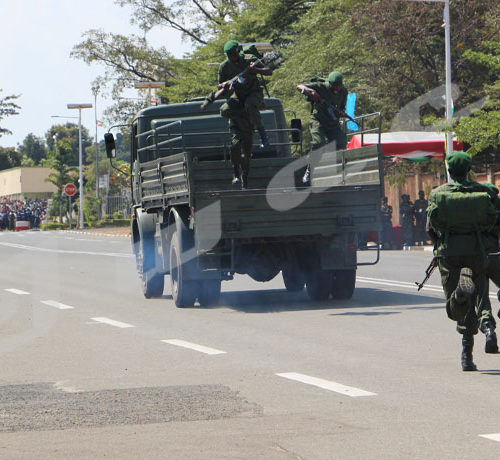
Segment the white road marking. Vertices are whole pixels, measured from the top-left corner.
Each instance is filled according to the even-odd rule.
[[[390,280],[381,279],[366,277],[359,277],[359,275],[356,279],[357,282],[364,282],[370,284],[374,284],[397,287],[416,289],[416,284],[414,283],[402,281]],[[443,292],[441,286],[427,284],[423,286],[422,290],[427,290],[435,292]],[[489,291],[489,297],[493,299],[497,299],[497,295],[495,291]]]
[[[68,305],[52,300],[43,300],[45,301],[41,301],[41,303],[61,310],[71,309],[75,308],[73,307]]]
[[[57,389],[68,393],[78,393],[83,391],[73,387],[67,386],[66,383],[68,381],[58,381],[60,382],[55,382],[53,386]]]
[[[343,385],[339,383],[305,375],[298,373],[291,372],[289,373],[281,373],[275,374],[278,376],[303,383],[315,386],[324,389],[342,394],[350,397],[373,396],[377,394],[353,387]]]
[[[91,320],[101,323],[107,324],[115,327],[122,328],[128,328],[135,327],[134,325],[130,325],[130,324],[114,320],[104,317],[93,317],[95,318],[91,318]]]
[[[495,441],[500,442],[500,433],[496,433],[494,434],[490,434],[478,435],[481,437]]]
[[[177,346],[186,348],[190,349],[207,354],[212,355],[225,354],[227,352],[208,347],[196,344],[181,340],[177,339],[171,339],[167,340],[161,340],[162,342]]]
[[[9,289],[4,289],[5,291],[18,295],[29,295],[30,293],[25,291],[13,288],[7,288]]]
[[[122,257],[123,258],[131,258],[135,257],[134,254],[122,253],[113,253],[82,251],[70,250],[52,249],[36,247],[18,244],[1,242],[0,245],[21,249],[33,251],[54,253],[76,255],[74,254],[97,256]]]

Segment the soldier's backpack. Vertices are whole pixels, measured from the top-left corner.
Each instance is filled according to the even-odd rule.
[[[490,194],[485,191],[478,191],[478,189],[463,187],[458,184],[450,190],[441,192],[433,192],[433,197],[429,204],[427,211],[428,218],[431,225],[434,229],[442,233],[456,233],[461,234],[475,232],[484,232],[492,229],[496,222],[498,212],[492,202]]]

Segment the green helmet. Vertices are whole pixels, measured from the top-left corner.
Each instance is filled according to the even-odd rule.
[[[461,151],[454,151],[446,157],[446,163],[447,161],[449,171],[459,176],[465,175],[471,168],[472,162],[472,158],[468,153]]]
[[[235,40],[230,40],[226,42],[224,46],[224,53],[228,54],[229,53],[235,53],[239,51],[240,47],[239,43]]]
[[[339,83],[337,84],[342,84],[343,82],[343,77],[341,73],[336,71],[334,71],[330,73],[327,78],[327,82],[330,84]]]

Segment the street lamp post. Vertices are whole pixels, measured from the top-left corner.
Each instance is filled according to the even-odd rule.
[[[94,95],[94,104],[95,126],[95,165],[96,171],[95,175],[96,181],[96,193],[97,207],[98,205],[97,212],[97,217],[99,221],[101,214],[101,207],[99,201],[100,196],[99,185],[99,147],[97,133],[98,124],[97,113],[97,97],[99,90],[99,85],[95,85],[91,88]]]
[[[87,108],[93,108],[92,104],[67,104],[68,109],[79,109],[79,171],[79,175],[80,213],[80,229],[84,229],[84,222],[83,199],[83,166],[82,137],[81,111],[81,110]]]

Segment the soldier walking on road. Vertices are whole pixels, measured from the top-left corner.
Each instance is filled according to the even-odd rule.
[[[213,91],[199,107],[203,110],[218,97],[229,97],[220,109],[220,114],[230,120],[230,131],[232,135],[231,158],[234,170],[233,185],[241,183],[242,189],[247,188],[247,183],[250,166],[254,128],[258,129],[261,139],[263,149],[269,147],[269,141],[261,119],[260,109],[264,108],[264,99],[262,89],[257,74],[264,75],[272,75],[272,70],[268,67],[264,67],[258,60],[245,58],[241,53],[242,49],[237,40],[230,40],[224,46],[224,52],[228,58],[219,66],[218,77],[218,91]],[[232,81],[236,76],[245,73],[240,79]]]
[[[438,258],[438,262],[444,294],[446,299],[446,310],[449,318],[457,322],[457,330],[462,336],[462,346],[461,363],[463,371],[472,371],[476,370],[472,354],[475,335],[478,331],[478,312],[476,308],[479,293],[484,292],[486,280],[485,274],[488,258],[486,251],[486,233],[492,229],[496,221],[499,207],[497,194],[485,185],[467,180],[467,175],[471,167],[472,159],[467,153],[453,151],[447,158],[448,168],[452,181],[438,187],[430,194],[428,210],[428,234],[434,244],[434,255]]]
[[[414,220],[414,208],[412,203],[411,203],[409,195],[403,194],[401,197],[402,201],[401,201],[399,210],[402,235],[402,240],[404,249],[409,249],[413,244]]]
[[[415,235],[414,239],[417,244],[424,246],[427,242],[427,235],[426,231],[427,211],[428,202],[425,198],[424,191],[420,190],[419,193],[419,199],[416,200],[414,204],[415,226]]]

